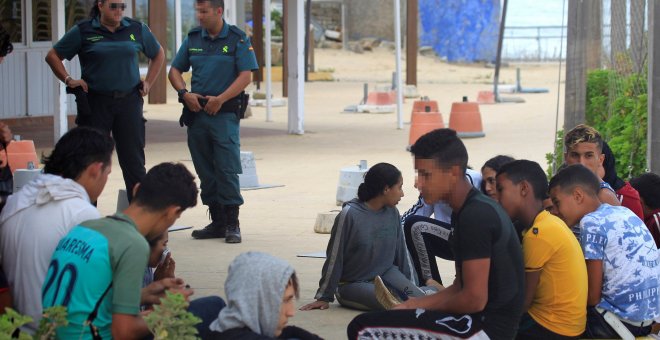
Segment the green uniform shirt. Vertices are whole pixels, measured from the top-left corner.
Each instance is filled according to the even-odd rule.
[[[86,81],[90,89],[100,92],[131,92],[140,82],[138,52],[142,52],[150,59],[156,58],[161,46],[146,25],[129,18],[123,18],[115,32],[111,32],[100,24],[99,17],[80,22],[68,31],[53,47],[60,57],[71,60],[75,55],[79,56],[82,72],[82,79]]]
[[[57,339],[92,339],[89,327],[84,324],[99,300],[103,297],[97,316],[93,323],[98,328],[102,339],[112,339],[111,325],[113,314],[122,314],[137,315],[139,311],[142,281],[149,254],[149,245],[143,236],[138,232],[135,223],[127,216],[120,213],[115,216],[96,220],[86,221],[75,227],[60,241],[53,255],[44,284],[42,293],[44,309],[51,306],[60,305],[67,307],[69,326],[57,328]],[[112,286],[104,297],[103,295],[111,284]]]
[[[192,29],[184,40],[171,66],[182,72],[187,72],[192,65],[192,83],[191,91],[198,94],[216,96],[224,92],[234,81],[240,72],[258,69],[256,58],[250,42],[244,32],[234,26],[228,24],[223,20],[223,28],[215,38],[211,38],[207,30],[200,27]]]

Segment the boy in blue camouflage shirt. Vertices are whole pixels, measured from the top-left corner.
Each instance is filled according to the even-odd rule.
[[[633,336],[644,336],[650,333],[653,319],[660,315],[660,300],[658,296],[659,277],[658,254],[654,241],[644,222],[627,208],[602,203],[598,198],[599,183],[598,178],[589,170],[580,164],[567,167],[558,173],[550,182],[549,188],[551,198],[561,217],[568,225],[579,225],[580,233],[579,240],[585,256],[588,275],[587,325],[584,338],[617,338],[621,336],[606,321],[608,312],[616,316]]]

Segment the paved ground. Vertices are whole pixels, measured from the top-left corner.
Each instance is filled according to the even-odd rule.
[[[285,259],[295,267],[301,280],[301,305],[310,302],[317,288],[323,259],[297,258],[298,254],[325,250],[329,236],[313,233],[313,226],[317,213],[336,209],[335,199],[339,170],[343,167],[356,164],[363,158],[371,165],[383,161],[396,165],[403,172],[405,196],[399,205],[399,211],[405,211],[414,202],[417,194],[412,185],[415,176],[410,155],[406,150],[409,126],[396,130],[396,114],[352,114],[339,112],[347,105],[357,104],[362,95],[362,82],[329,82],[306,84],[305,135],[286,134],[286,108],[275,108],[272,122],[265,122],[265,109],[253,107],[253,116],[241,122],[242,150],[254,152],[260,183],[285,185],[277,188],[243,192],[246,203],[241,210],[241,224],[244,240],[243,244],[229,245],[217,240],[192,241],[189,231],[171,233],[170,247],[177,264],[177,274],[196,289],[196,296],[224,295],[223,284],[229,262],[239,253],[250,250],[264,251]],[[542,78],[530,86],[551,88],[551,93],[521,95],[527,102],[523,104],[501,104],[480,107],[486,138],[465,140],[472,167],[479,168],[489,158],[499,153],[537,161],[545,168],[545,154],[551,151],[555,124],[556,80]],[[166,161],[181,162],[194,171],[186,143],[186,130],[178,126],[179,108],[171,91],[168,105],[146,105],[147,131],[147,167]],[[344,339],[346,324],[358,313],[332,305],[328,311],[299,312],[290,322],[315,332],[328,339]],[[449,121],[450,104],[465,95],[475,98],[477,91],[489,89],[488,85],[453,83],[428,83],[419,85],[419,92],[438,101],[445,123]],[[123,185],[120,168],[115,166],[98,204],[103,215],[114,212],[118,191]],[[208,223],[206,207],[198,206],[185,213],[176,224],[202,226]],[[16,127],[26,140],[35,135],[39,149],[47,149],[52,145],[47,128],[38,131],[33,128]],[[452,263],[440,263],[441,272],[450,280],[453,276]],[[412,100],[404,104],[404,122],[409,120]],[[282,87],[276,83],[275,91]]]

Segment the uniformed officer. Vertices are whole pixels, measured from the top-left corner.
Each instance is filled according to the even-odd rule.
[[[116,150],[130,202],[132,198],[133,187],[145,176],[145,121],[143,117],[143,96],[148,95],[151,85],[155,80],[165,58],[163,50],[147,26],[139,22],[122,16],[127,5],[119,0],[96,0],[90,14],[90,19],[82,21],[71,28],[53,47],[46,56],[46,60],[56,77],[65,83],[69,88],[78,90],[81,95],[76,98],[79,110],[76,121],[77,125],[94,127],[112,134],[116,144]],[[81,79],[75,79],[70,76],[61,61],[65,58],[71,60],[75,55],[79,56],[82,73]],[[140,79],[138,52],[142,52],[150,61],[145,81]],[[88,106],[81,102],[87,100]]]
[[[184,105],[184,114],[188,114],[193,118],[186,120],[188,136],[188,144],[196,171],[200,178],[202,202],[209,207],[212,222],[203,229],[193,231],[192,237],[199,239],[225,237],[226,243],[241,243],[241,237],[238,217],[239,207],[244,202],[240,192],[238,173],[242,172],[240,160],[239,119],[235,104],[239,96],[251,80],[251,71],[258,68],[255,55],[249,41],[244,32],[234,26],[227,24],[222,17],[224,10],[224,0],[195,0],[196,15],[201,26],[191,30],[181,46],[170,68],[169,79]],[[192,66],[192,83],[191,92],[187,91],[181,72],[187,72]]]

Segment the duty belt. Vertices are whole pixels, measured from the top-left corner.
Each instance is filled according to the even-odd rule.
[[[140,88],[141,84],[140,82],[140,85],[139,85],[135,87],[131,90],[127,92],[117,91],[108,91],[110,92],[102,91],[98,91],[90,89],[89,88],[89,93],[96,95],[99,95],[112,98],[114,99],[118,99],[127,97],[134,93]]]

